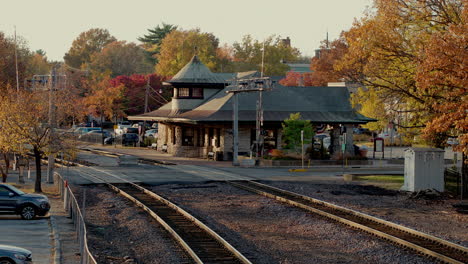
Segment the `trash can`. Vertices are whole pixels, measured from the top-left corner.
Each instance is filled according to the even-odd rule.
[[[214,159],[216,161],[222,161],[223,159],[223,152],[221,151],[216,151]]]

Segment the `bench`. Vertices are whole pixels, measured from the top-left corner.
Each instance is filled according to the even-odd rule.
[[[167,152],[168,151],[168,147],[165,143],[163,146],[162,144],[161,151],[163,152]]]
[[[211,151],[207,153],[207,159],[213,159],[214,161],[215,156],[215,152]]]

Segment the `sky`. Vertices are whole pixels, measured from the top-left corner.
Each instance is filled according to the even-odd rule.
[[[204,32],[210,32],[219,38],[220,42],[230,44],[241,40],[244,35],[250,34],[255,39],[261,40],[273,34],[283,38],[290,37],[292,46],[298,48],[303,55],[312,56],[328,32],[330,41],[337,38],[341,31],[349,29],[355,18],[361,18],[365,10],[372,4],[372,0],[288,0],[284,1],[270,0],[236,0],[232,1],[216,0],[135,0],[131,1],[117,0],[81,0],[77,1],[63,0],[0,0],[0,31],[13,37],[15,25],[17,34],[26,40],[31,50],[43,49],[50,60],[61,60],[79,34],[92,28],[105,28],[119,40],[138,43],[137,38],[147,33],[147,29],[153,28],[163,22],[176,25],[183,29],[199,28]]]

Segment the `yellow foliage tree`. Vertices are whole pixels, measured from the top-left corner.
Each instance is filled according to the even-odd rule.
[[[174,30],[168,34],[166,36],[162,41],[160,48],[160,53],[156,55],[158,62],[156,69],[157,74],[164,76],[174,76],[182,67],[186,65],[195,54],[197,54],[199,58],[210,70],[214,70],[217,66],[217,52],[219,41],[213,34],[209,33],[201,32],[199,28],[192,30]]]
[[[388,121],[390,118],[387,114],[385,107],[384,102],[379,96],[378,92],[373,88],[366,89],[364,88],[359,88],[357,92],[351,95],[351,102],[353,107],[359,112],[365,116],[376,119],[378,122],[371,122],[362,126],[372,131],[380,131],[384,129],[388,123]]]

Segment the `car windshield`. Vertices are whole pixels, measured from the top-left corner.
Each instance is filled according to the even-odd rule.
[[[20,190],[13,186],[9,185],[8,188],[9,188],[18,194],[21,195],[26,194],[24,192]]]

